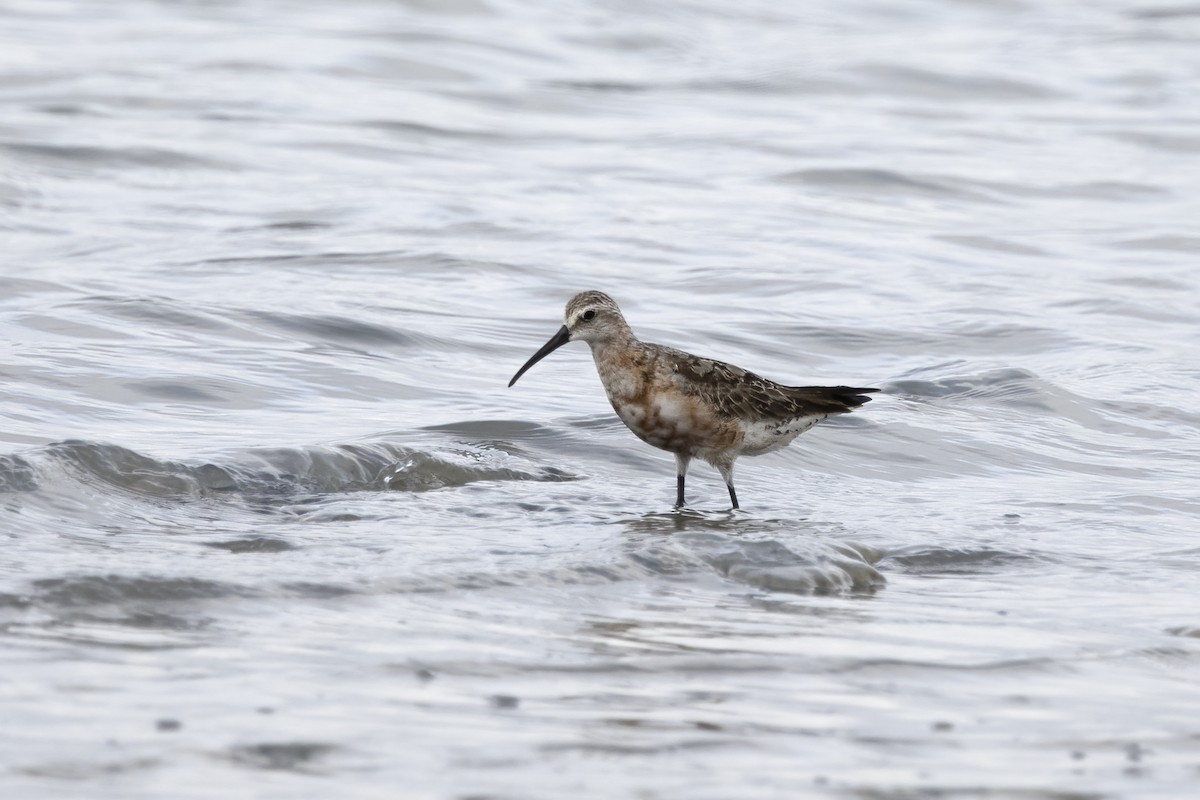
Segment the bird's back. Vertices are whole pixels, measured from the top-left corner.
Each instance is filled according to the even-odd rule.
[[[698,356],[660,345],[647,345],[669,367],[672,381],[685,394],[695,397],[709,406],[718,414],[748,422],[774,422],[807,417],[822,417],[849,412],[869,401],[867,394],[879,391],[873,388],[808,386],[802,387],[785,386],[731,364]]]

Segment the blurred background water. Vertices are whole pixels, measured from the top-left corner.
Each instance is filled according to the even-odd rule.
[[[1199,515],[1200,5],[1134,0],[819,0],[815,2],[394,0],[300,3],[277,0],[13,0],[0,7],[0,716],[0,794],[7,798],[279,797],[1059,798],[1191,796],[1200,777]],[[673,461],[636,441],[610,412],[584,346],[565,347],[507,390],[512,373],[557,328],[565,299],[589,287],[612,293],[642,337],[730,361],[784,382],[882,386],[875,403],[805,434],[788,451],[739,463],[740,514],[711,469],[693,470],[687,511],[673,513]]]

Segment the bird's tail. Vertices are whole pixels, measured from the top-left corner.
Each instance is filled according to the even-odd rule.
[[[869,402],[871,398],[865,395],[881,391],[876,388],[859,388],[843,386],[829,387],[815,386],[811,387],[790,387],[790,391],[794,393],[798,398],[815,405],[822,406],[825,413],[843,413],[848,412]]]

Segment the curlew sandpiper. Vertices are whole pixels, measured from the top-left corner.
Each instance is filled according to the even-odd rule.
[[[512,376],[510,387],[537,362],[566,343],[578,340],[587,341],[609,400],[621,421],[642,441],[674,454],[677,466],[677,507],[683,506],[685,478],[690,461],[698,457],[717,469],[726,483],[734,510],[740,508],[733,482],[733,464],[737,457],[760,455],[785,447],[797,436],[829,416],[849,412],[871,400],[865,395],[879,390],[873,388],[784,386],[730,364],[637,340],[614,300],[600,291],[585,291],[574,296],[566,305],[563,327]]]

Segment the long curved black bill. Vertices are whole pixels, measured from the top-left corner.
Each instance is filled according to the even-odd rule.
[[[563,325],[550,340],[531,357],[516,373],[510,381],[508,385],[510,387],[527,371],[539,361],[552,352],[570,341],[570,333],[567,327]]]

